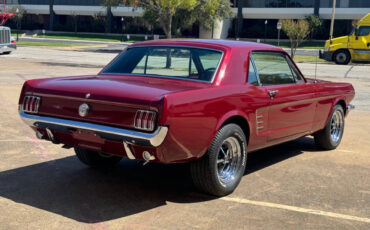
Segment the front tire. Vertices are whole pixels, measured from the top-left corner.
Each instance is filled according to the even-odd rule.
[[[340,105],[336,105],[333,110],[331,115],[324,129],[318,133],[314,135],[314,139],[317,146],[320,148],[327,150],[331,150],[336,149],[339,145],[341,141],[343,135],[345,122],[345,119],[343,107]]]
[[[229,124],[224,126],[218,131],[207,152],[204,156],[190,165],[191,175],[195,186],[200,190],[209,194],[217,196],[224,196],[233,192],[238,185],[244,173],[246,165],[247,154],[246,150],[247,144],[243,130],[237,124]]]
[[[115,165],[123,158],[116,156],[110,155],[96,151],[86,149],[82,148],[74,148],[76,155],[81,162],[89,166],[97,168],[108,167],[110,167]]]
[[[345,65],[346,65],[350,62],[351,58],[351,57],[350,53],[346,50],[340,50],[336,52],[335,51],[334,57],[333,57],[336,64]]]

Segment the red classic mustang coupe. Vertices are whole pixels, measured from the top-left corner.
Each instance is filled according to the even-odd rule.
[[[132,44],[120,54],[97,75],[53,78],[26,81],[21,92],[19,103],[20,116],[35,131],[38,138],[48,140],[56,144],[63,143],[65,148],[74,148],[77,156],[83,163],[93,167],[114,165],[123,157],[150,162],[174,163],[189,162],[192,176],[196,187],[207,193],[219,196],[231,193],[238,185],[245,171],[247,157],[247,153],[308,135],[313,135],[316,143],[320,147],[327,150],[334,149],[340,144],[344,129],[344,120],[350,109],[354,108],[350,103],[354,96],[354,89],[351,84],[311,80],[304,77],[287,53],[279,48],[267,45],[246,42],[213,40],[161,40]]]

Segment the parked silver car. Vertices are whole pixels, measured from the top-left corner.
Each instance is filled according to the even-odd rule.
[[[12,37],[11,36],[11,31],[9,27],[6,27],[0,26],[0,54],[9,54],[16,49],[16,42],[14,38]]]

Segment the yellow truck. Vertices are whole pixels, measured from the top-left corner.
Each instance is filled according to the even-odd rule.
[[[369,13],[361,19],[348,36],[344,36],[336,38],[326,41],[324,51],[320,51],[319,57],[328,61],[333,61],[337,64],[347,65],[351,60],[353,61],[366,62],[370,62],[370,13]]]

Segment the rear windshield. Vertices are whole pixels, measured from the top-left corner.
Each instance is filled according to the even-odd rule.
[[[119,56],[101,72],[104,74],[129,74],[165,77],[211,82],[216,71],[222,56],[222,52],[221,51],[198,48],[168,47],[139,47],[135,48],[130,48]]]

